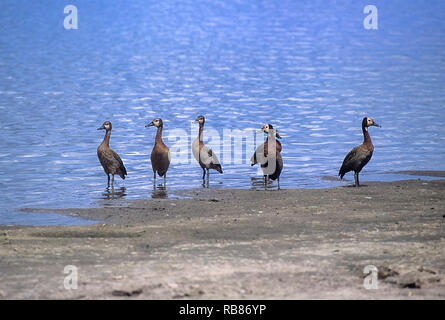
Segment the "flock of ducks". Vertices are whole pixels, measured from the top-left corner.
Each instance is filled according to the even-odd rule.
[[[260,131],[266,133],[267,137],[264,143],[258,146],[251,158],[251,167],[259,163],[263,173],[265,187],[269,182],[269,180],[277,180],[279,190],[280,186],[280,182],[279,178],[283,168],[283,160],[281,155],[282,147],[281,143],[276,139],[281,139],[281,137],[276,129],[270,124],[264,124]],[[352,149],[345,157],[338,174],[342,180],[345,174],[354,170],[355,187],[359,187],[359,173],[372,157],[374,149],[368,130],[370,126],[382,127],[369,117],[364,117],[362,123],[362,128],[364,139],[362,144]],[[205,121],[205,117],[201,115],[197,117],[194,122],[199,124],[199,128],[198,137],[192,142],[192,152],[195,158],[203,170],[203,174],[202,178],[204,186],[209,187],[210,168],[222,174],[223,172],[221,165],[217,156],[210,148],[203,143],[203,134]],[[111,182],[112,186],[114,182],[114,175],[119,175],[123,180],[127,174],[126,169],[119,155],[111,149],[109,144],[111,135],[112,125],[110,121],[105,121],[98,130],[106,130],[104,138],[97,150],[98,158],[108,178],[108,186],[110,186],[110,175],[112,176]],[[151,153],[151,162],[153,173],[154,185],[156,185],[156,179],[157,175],[164,178],[164,188],[166,183],[166,177],[171,158],[169,149],[165,144],[162,139],[163,122],[161,118],[156,118],[144,127],[156,127],[157,131],[155,139],[155,144]]]

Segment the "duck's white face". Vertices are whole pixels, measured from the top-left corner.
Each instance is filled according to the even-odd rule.
[[[264,124],[261,129],[263,132],[268,133],[270,128],[269,129],[269,125],[268,124]]]
[[[198,116],[194,122],[196,123],[196,122],[200,124],[204,124],[205,120],[204,116]]]
[[[101,127],[97,129],[100,130],[104,130],[104,129],[108,131],[109,129],[110,131],[112,127],[111,122],[107,121],[105,121]]]
[[[368,127],[373,126],[380,127],[381,127],[381,126],[374,122],[373,118],[369,117],[366,118],[367,126]]]
[[[159,127],[161,123],[162,123],[160,118],[157,118],[152,121],[154,126],[157,127]]]
[[[150,123],[145,126],[145,127],[149,127],[154,126],[158,128],[163,126],[163,123],[161,118],[156,118],[154,119],[153,119]]]

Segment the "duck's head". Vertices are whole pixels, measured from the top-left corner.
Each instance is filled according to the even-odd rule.
[[[105,121],[102,126],[97,129],[98,130],[103,130],[110,131],[112,129],[112,125],[110,121]]]
[[[381,126],[374,122],[376,121],[372,120],[374,119],[370,117],[364,117],[362,123],[362,127],[367,128],[371,126],[375,126],[380,128]]]
[[[150,123],[145,126],[145,127],[149,127],[154,126],[158,128],[161,127],[163,127],[163,122],[161,118],[157,118],[153,119]]]
[[[263,132],[268,134],[270,132],[268,131],[274,130],[274,128],[272,124],[264,124],[261,129],[261,130],[257,131],[259,132]],[[281,136],[279,135],[277,130],[275,130],[276,136],[276,138],[281,138]]]
[[[205,117],[201,115],[197,117],[194,121],[194,123],[200,123],[198,124],[203,125],[205,122]]]

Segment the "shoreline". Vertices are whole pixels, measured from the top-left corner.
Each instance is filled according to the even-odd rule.
[[[103,223],[105,221],[96,220],[89,218],[90,215],[83,216],[84,210],[91,210],[100,209],[103,207],[90,207],[84,208],[80,207],[74,208],[38,208],[27,207],[18,209],[19,212],[61,214],[70,217],[83,219],[86,223],[97,224]],[[365,181],[364,188],[367,184],[375,185],[408,181],[423,181],[422,177],[439,178],[437,179],[426,180],[425,182],[438,181],[442,180],[441,178],[445,178],[445,171],[423,170],[404,170],[402,171],[392,171],[381,173],[384,174],[397,174],[409,176],[416,176],[417,178],[410,179],[402,178],[400,180],[386,181],[381,182],[377,181]],[[166,193],[161,189],[155,190],[156,196],[152,195],[152,198],[138,199],[132,199],[122,201],[124,202],[130,202],[153,199],[174,200],[179,200],[192,199],[198,195],[205,189],[196,187],[197,188],[184,189],[168,190],[169,195],[165,197]],[[320,187],[308,188],[282,188],[280,192],[287,190],[325,190],[340,188],[346,188],[353,187],[353,180],[347,179],[344,180],[352,183],[341,186]],[[261,187],[257,188],[218,188],[214,189],[210,187],[209,192],[216,193],[222,191],[234,191],[238,190],[249,191],[264,191]],[[33,227],[38,225],[22,225],[18,224],[8,225],[0,225],[0,229],[4,227]],[[341,181],[338,177],[323,176],[322,179]],[[277,191],[276,186],[267,190],[267,192],[272,192]],[[82,225],[71,224],[73,225],[60,225],[60,227],[67,226],[78,226]],[[125,207],[122,205],[110,206],[113,207]],[[40,225],[44,227],[46,225]]]
[[[445,299],[445,180],[406,180],[393,182],[364,182],[362,188],[338,187],[326,189],[288,189],[267,191],[238,189],[194,189],[182,191],[182,195],[191,198],[181,199],[176,198],[127,200],[127,206],[80,209],[43,209],[46,211],[99,221],[95,224],[80,226],[0,226],[0,299],[7,299],[283,299]],[[378,290],[368,290],[363,287],[364,276],[363,270],[366,265],[375,265],[379,270]],[[66,290],[63,285],[65,265],[75,265],[79,271],[79,284],[77,290]]]
[[[73,222],[68,221],[65,223],[52,222],[48,224],[43,224],[39,223],[33,224],[22,224],[18,223],[4,224],[0,224],[0,228],[5,227],[62,226],[79,226],[89,224],[95,224],[102,223],[102,221],[79,217],[79,213],[68,213],[73,211],[87,209],[100,209],[100,206],[93,206],[83,207],[79,206],[74,208],[66,207],[62,208],[52,207],[43,208],[25,207],[14,209],[18,212],[25,213],[29,213],[57,215],[75,219]],[[445,179],[445,171],[423,170],[405,170],[403,171],[392,171],[384,172],[381,174],[397,175],[401,175],[400,179],[394,179],[381,181],[377,180],[369,180],[365,182],[373,184],[378,183],[386,183],[402,181],[421,180],[433,181]],[[152,191],[151,199],[159,198],[160,199],[180,199],[193,198],[196,190],[198,192],[203,188],[197,187],[188,189],[184,188],[162,190]],[[280,191],[286,190],[307,189],[327,189],[351,187],[354,181],[345,177],[344,182],[348,184],[320,187],[304,187],[288,188],[284,187]],[[240,190],[261,191],[265,189],[257,182],[252,181],[251,188],[221,188],[215,185],[214,193],[218,190]],[[110,207],[122,207],[127,202],[135,201],[137,199],[123,199],[121,204],[115,203]],[[322,180],[341,182],[337,176],[322,176]],[[273,187],[266,191],[277,191],[275,184]],[[137,200],[146,199],[151,198],[140,198]],[[409,176],[414,176],[411,180]]]

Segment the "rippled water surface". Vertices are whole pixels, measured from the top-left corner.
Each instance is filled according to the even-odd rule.
[[[365,1],[89,1],[71,1],[78,9],[79,30],[63,29],[65,1],[2,1],[0,15],[0,224],[70,224],[79,221],[46,214],[18,212],[20,208],[54,208],[117,205],[128,199],[156,196],[174,196],[179,189],[200,187],[201,171],[187,148],[195,137],[196,129],[190,122],[200,114],[206,115],[207,142],[220,151],[224,175],[211,174],[211,188],[250,188],[258,173],[247,161],[253,151],[252,146],[242,148],[243,160],[241,164],[223,156],[223,131],[239,129],[254,133],[264,123],[273,123],[282,136],[284,165],[281,188],[336,186],[353,182],[350,173],[346,182],[338,182],[335,178],[345,154],[362,140],[360,124],[364,116],[370,115],[383,127],[369,129],[376,149],[373,158],[362,172],[361,180],[393,180],[405,177],[385,173],[400,170],[445,170],[445,135],[443,115],[445,97],[445,1],[373,1],[379,10],[378,30],[365,30],[363,25]],[[155,129],[143,127],[155,117],[164,118],[164,141],[178,153],[184,163],[173,163],[168,173],[167,191],[154,193],[149,155],[153,146]],[[106,189],[106,177],[97,159],[96,149],[103,139],[103,132],[96,130],[106,119],[114,123],[110,146],[120,154],[127,168],[128,178],[124,181],[117,178],[114,192]]]

